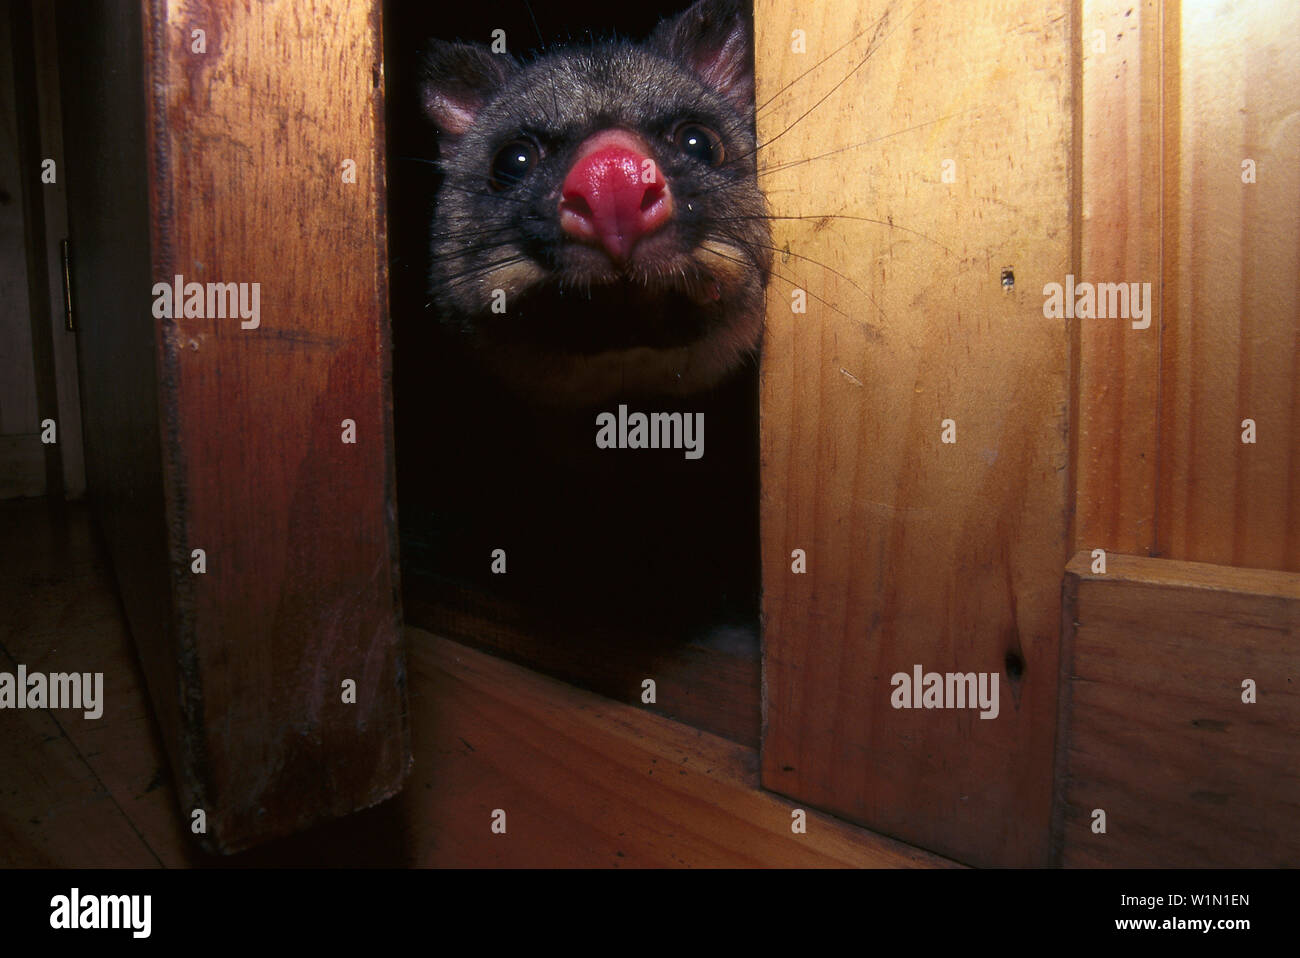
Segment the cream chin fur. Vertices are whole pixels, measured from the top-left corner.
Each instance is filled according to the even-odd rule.
[[[648,392],[672,395],[688,395],[714,386],[758,347],[762,326],[762,314],[757,314],[744,324],[719,329],[690,346],[665,349],[641,347],[606,352],[588,356],[540,356],[530,351],[497,348],[485,357],[500,375],[536,401],[557,405],[596,403],[620,394]]]
[[[689,346],[666,348],[635,347],[584,356],[540,355],[532,348],[516,348],[511,344],[499,342],[483,356],[500,376],[533,400],[557,406],[601,401],[615,395],[642,392],[687,396],[717,384],[759,346],[763,322],[762,310],[740,322],[721,327]],[[690,254],[724,290],[743,282],[748,270],[742,249],[711,237]],[[505,290],[510,297],[544,278],[541,270],[528,259],[492,273],[488,285]],[[699,284],[687,288],[699,295]]]

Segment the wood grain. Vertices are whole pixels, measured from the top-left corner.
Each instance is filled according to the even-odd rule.
[[[1067,553],[1069,342],[1065,321],[1043,318],[1043,286],[1064,279],[1071,266],[1070,4],[1017,2],[936,4],[835,2],[799,7],[762,0],[756,4],[761,181],[775,215],[805,220],[777,220],[778,275],[770,288],[761,400],[766,704],[763,779],[765,786],[972,864],[1029,865],[1047,860],[1058,659],[1059,578]],[[998,720],[983,721],[970,711],[903,711],[890,708],[891,676],[918,663],[929,670],[1000,673],[1003,706]],[[808,314],[791,314],[791,284],[810,291]],[[791,573],[791,551],[807,550],[808,574]],[[957,444],[940,443],[941,420],[957,423]],[[808,54],[790,53],[795,29],[806,31]],[[955,182],[943,182],[944,160],[955,161]],[[1003,291],[1002,269],[1014,274],[1014,289]]]
[[[600,698],[419,630],[410,628],[413,714],[421,759],[403,801],[411,820],[421,823],[410,852],[416,861],[442,867],[939,867],[951,864],[931,854],[861,830],[808,808],[807,834],[791,832],[793,804],[758,789],[756,751],[640,710]],[[493,834],[489,826],[493,808],[506,810],[507,834]]]
[[[483,866],[495,864],[552,867],[758,866],[949,867],[950,862],[808,809],[808,832],[799,836],[790,831],[792,805],[758,789],[757,751],[571,687],[420,630],[409,629],[412,730],[417,761],[410,783],[400,796],[372,809],[233,856],[205,856],[186,832],[165,769],[165,752],[148,715],[147,698],[114,593],[111,573],[90,540],[88,515],[77,505],[58,515],[29,500],[0,504],[0,537],[30,543],[25,555],[0,551],[0,606],[13,614],[0,622],[0,669],[17,660],[52,671],[75,667],[105,672],[106,706],[102,718],[91,721],[67,712],[0,711],[0,834],[0,863],[10,867],[161,865],[168,867]],[[504,802],[508,809],[506,836],[492,835],[487,814]]]
[[[1300,761],[1300,576],[1289,573],[1113,555],[1103,576],[1090,572],[1091,556],[1081,553],[1069,564],[1065,584],[1066,642],[1061,669],[1070,706],[1060,739],[1060,822],[1055,838],[1057,859],[1066,866],[1167,867],[1295,867],[1300,864]],[[1242,702],[1242,682],[1249,678],[1257,684],[1257,703]],[[1106,834],[1092,833],[1093,809],[1106,812]]]
[[[129,818],[115,802],[51,712],[38,710],[6,710],[0,718],[0,768],[5,769],[0,789],[0,868],[47,868],[77,866],[95,868],[156,866],[157,861],[135,832]],[[18,663],[0,650],[0,670],[13,673]],[[79,714],[71,721],[82,721]]]
[[[544,614],[520,604],[404,571],[406,621],[554,677],[627,704],[641,706],[645,678],[656,682],[656,701],[646,709],[756,749],[760,743],[761,668],[757,635],[741,627],[717,628],[688,640],[672,630],[659,634],[632,633],[635,625],[568,627],[553,622],[554,611]]]
[[[185,865],[185,849],[195,849],[183,832],[173,791],[167,786],[166,758],[150,714],[142,675],[135,661],[112,574],[92,539],[90,518],[85,508],[53,509],[44,501],[0,506],[0,542],[24,542],[24,549],[0,552],[0,644],[0,669],[11,672],[21,662],[32,672],[103,673],[103,715],[93,721],[74,709],[43,712],[0,710],[0,739],[8,751],[0,765],[5,770],[0,830],[21,833],[21,840],[1,846],[0,860],[11,867],[132,867]],[[93,812],[101,804],[113,814]]]
[[[65,59],[63,97],[89,98],[66,128],[79,138],[64,147],[79,158],[78,295],[85,320],[82,339],[92,481],[185,809],[207,811],[209,847],[227,852],[378,802],[400,787],[408,762],[397,610],[385,278],[381,65],[377,4],[322,3],[145,3],[141,11],[110,4],[61,20],[78,44]],[[152,286],[178,274],[193,282],[260,283],[261,326],[247,330],[231,318],[152,319]],[[344,679],[357,682],[357,705],[340,702]],[[193,549],[206,551],[207,573],[191,573]],[[92,100],[111,84],[116,97],[112,110]],[[342,442],[344,419],[355,422],[356,444]],[[344,160],[356,161],[356,183],[343,181]],[[203,30],[207,51],[195,52],[193,30]]]
[[[1161,211],[1162,3],[1157,0],[1083,0],[1078,43],[1082,57],[1077,119],[1080,144],[1080,266],[1075,279],[1092,283],[1151,283],[1152,314],[1150,328],[1136,329],[1125,319],[1090,319],[1076,323],[1079,340],[1078,412],[1071,438],[1075,446],[1076,478],[1075,549],[1096,549],[1148,555],[1156,546],[1157,435],[1161,316]]]
[[[1300,8],[1293,4],[1247,4],[1223,19],[1212,4],[1167,5],[1166,56],[1178,69],[1166,71],[1167,116],[1175,120],[1165,137],[1165,307],[1161,364],[1159,526],[1159,554],[1171,558],[1300,572],[1300,173],[1294,160],[1300,153]],[[1243,444],[1241,422],[1249,417],[1257,423],[1257,443]],[[1244,183],[1242,165],[1248,158],[1256,163],[1256,183]]]

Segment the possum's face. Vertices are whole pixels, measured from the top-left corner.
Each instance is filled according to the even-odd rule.
[[[608,44],[544,55],[526,66],[483,48],[437,42],[426,60],[425,107],[439,128],[442,172],[432,232],[431,295],[441,317],[469,334],[491,368],[528,396],[555,402],[595,402],[620,393],[688,394],[715,385],[752,355],[759,342],[771,241],[763,200],[756,184],[752,68],[748,24],[736,2],[705,1],[660,27],[646,45]]]

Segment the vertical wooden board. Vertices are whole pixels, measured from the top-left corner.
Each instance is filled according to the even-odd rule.
[[[169,3],[61,5],[59,20],[71,227],[73,231],[89,485],[177,781],[185,821],[197,807],[207,814],[206,848],[228,852],[375,803],[399,789],[409,761],[397,600],[389,416],[378,5]],[[258,284],[260,325],[241,329],[241,318],[155,314],[155,284],[186,281]],[[356,682],[356,705],[343,703],[343,682]],[[344,419],[355,422],[356,443],[343,443]],[[356,161],[355,183],[342,177],[345,158]],[[194,572],[197,549],[203,550],[206,572]]]
[[[1161,191],[1162,3],[1157,0],[1082,0],[1080,36],[1081,86],[1077,119],[1080,124],[1080,283],[1150,283],[1152,312],[1148,329],[1136,329],[1127,318],[1081,320],[1077,325],[1079,340],[1078,415],[1072,438],[1076,445],[1076,505],[1074,549],[1096,549],[1149,555],[1156,547],[1156,491],[1160,313]]]
[[[228,851],[378,802],[398,790],[409,761],[398,623],[386,311],[381,53],[377,3],[279,2],[247,6],[195,1],[152,4],[146,20],[152,55],[155,282],[258,283],[261,325],[244,329],[240,317],[185,317],[163,322],[163,363],[175,433],[167,438],[173,570],[192,651],[183,664],[184,679],[201,699],[201,724],[189,730],[206,769],[184,800],[206,807],[215,846]],[[206,551],[207,573],[190,574],[194,549]],[[355,706],[341,701],[344,680],[356,682]],[[202,30],[206,51],[195,52],[195,30]],[[345,179],[345,160],[355,164],[355,182]],[[344,441],[349,421],[356,441]]]
[[[1068,866],[1167,867],[1297,867],[1300,859],[1300,637],[1300,575],[1117,555],[1110,557],[1105,575],[1090,572],[1091,557],[1080,553],[1068,566],[1065,586],[1067,609],[1062,675],[1070,706],[1060,726],[1058,847],[1060,863]],[[1093,832],[1096,809],[1106,813],[1106,833]],[[1256,684],[1256,701],[1243,702],[1243,681]]]
[[[1177,37],[1178,72],[1168,79],[1169,114],[1178,122],[1166,134],[1179,153],[1166,161],[1166,249],[1165,282],[1168,308],[1163,336],[1159,513],[1161,554],[1172,558],[1300,572],[1300,229],[1300,8],[1293,4],[1246,4],[1222,15],[1217,5],[1187,4],[1172,17],[1166,34]],[[1257,443],[1242,443],[1242,421],[1249,418],[1256,422]],[[1253,160],[1255,183],[1243,183],[1243,163]]]
[[[1044,286],[1071,271],[1071,95],[1070,6],[1067,2],[827,3],[801,7],[763,0],[755,3],[761,180],[776,219],[777,275],[770,288],[762,388],[762,515],[765,636],[764,785],[917,844],[975,864],[1028,865],[1047,861],[1056,698],[1060,570],[1067,559],[1069,344],[1065,320],[1044,318]],[[982,672],[999,677],[999,717],[983,721],[974,710],[895,710],[891,677],[918,664],[927,672]],[[808,313],[792,314],[791,286],[809,291]],[[956,421],[957,443],[940,443],[944,419]],[[807,574],[792,573],[794,549],[806,550]],[[804,31],[808,53],[791,52],[795,30]]]

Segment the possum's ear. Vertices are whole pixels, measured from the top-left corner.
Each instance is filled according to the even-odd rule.
[[[420,73],[422,102],[425,111],[443,134],[461,136],[472,126],[479,111],[518,69],[518,64],[510,55],[493,53],[482,47],[434,40],[426,46]]]
[[[744,112],[752,111],[754,102],[753,59],[751,45],[751,20],[747,4],[739,0],[700,0],[678,16],[661,22],[650,38],[649,46],[670,59],[687,65],[706,83]]]

